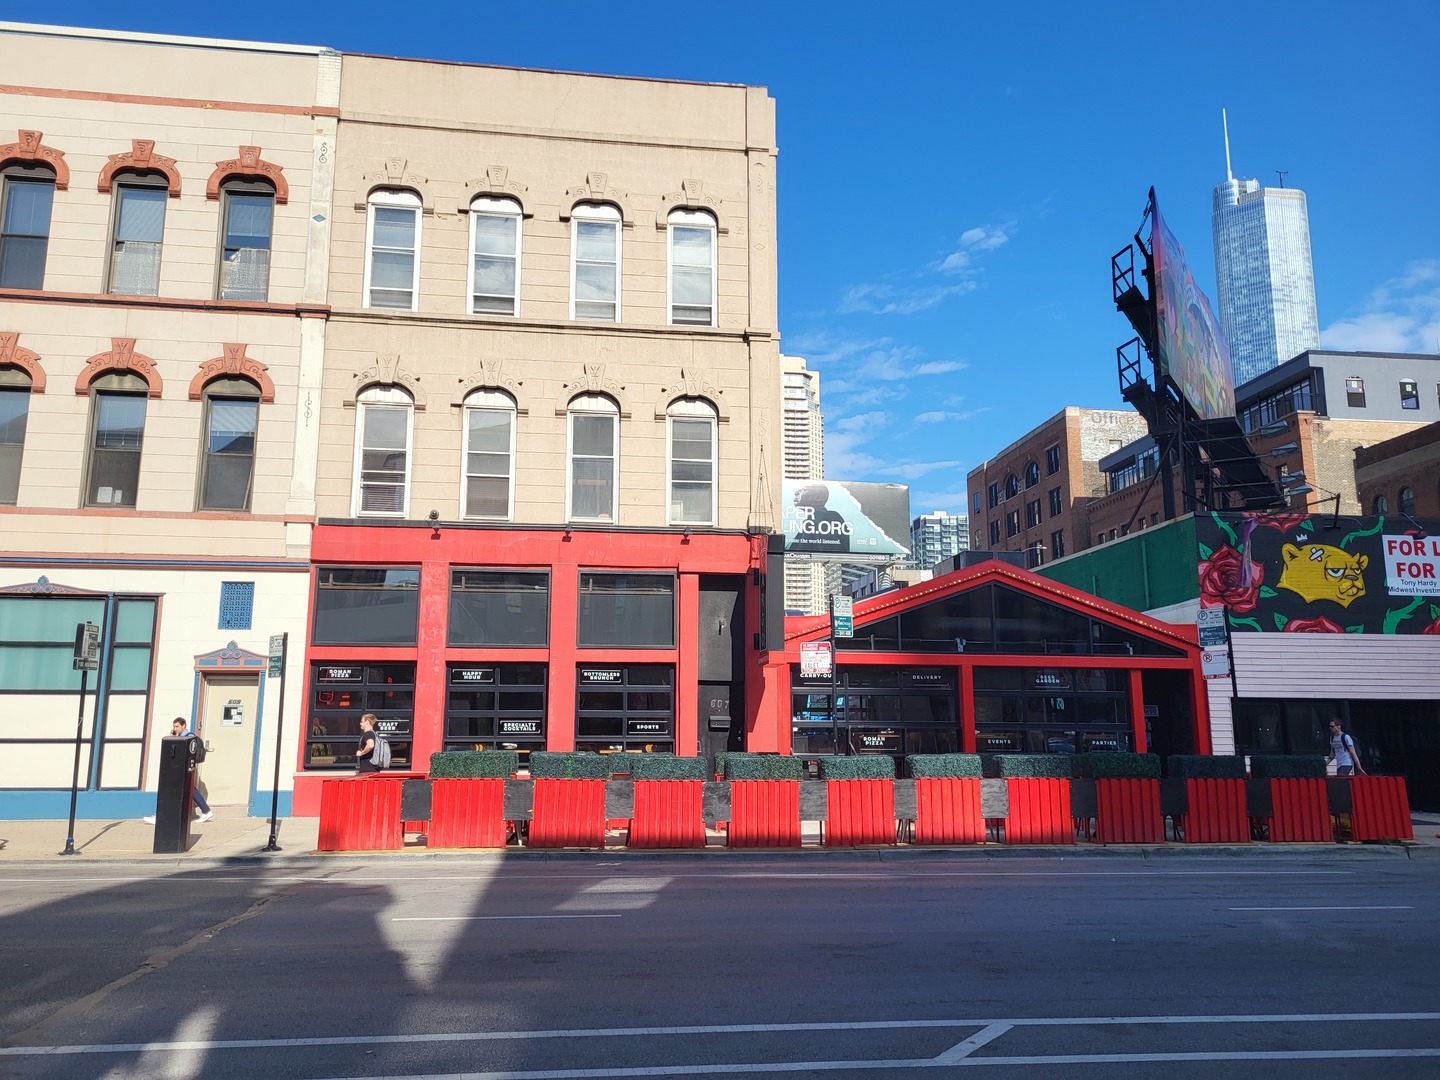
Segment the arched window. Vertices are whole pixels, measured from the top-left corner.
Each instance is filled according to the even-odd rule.
[[[568,417],[569,440],[568,457],[570,475],[567,490],[567,519],[580,521],[616,522],[618,506],[618,432],[619,408],[611,398],[597,394],[584,394],[571,401]]]
[[[669,301],[670,323],[677,325],[715,326],[716,296],[716,244],[717,222],[709,212],[677,209],[669,213]]]
[[[45,268],[56,179],[54,171],[42,165],[13,163],[3,169],[3,185],[0,189],[0,288],[40,289],[44,287]]]
[[[675,401],[667,410],[669,495],[668,500],[668,522],[672,525],[714,525],[716,517],[717,412],[709,402],[695,397]]]
[[[1372,513],[1378,516],[1388,513],[1388,500],[1386,495],[1382,493],[1375,496],[1372,503]]]
[[[1415,507],[1414,490],[1409,487],[1402,487],[1399,492],[1398,499],[1398,509],[1401,514],[1409,515],[1413,515]]]
[[[214,379],[204,387],[205,419],[205,441],[201,466],[199,510],[249,510],[252,493],[260,388],[248,379],[227,377]]]
[[[1024,482],[1027,489],[1037,485],[1039,481],[1039,464],[1033,461],[1026,465],[1024,476]]]
[[[1012,473],[1007,475],[1005,482],[1005,499],[1013,498],[1018,492],[1018,482],[1015,474]]]
[[[351,512],[356,516],[380,516],[403,517],[408,513],[408,487],[410,476],[410,451],[413,427],[413,400],[405,390],[391,386],[373,386],[362,392],[357,399],[356,443],[354,465],[355,485]]]
[[[85,493],[85,506],[115,506],[132,508],[136,506],[149,384],[141,376],[130,373],[113,372],[94,379],[90,384],[92,424]]]
[[[0,366],[0,504],[15,505],[18,501],[18,492],[32,383],[30,376],[22,368],[11,366]]]
[[[621,316],[620,291],[620,246],[621,216],[616,208],[607,204],[583,203],[575,206],[572,212],[572,246],[571,317],[577,319],[618,322]]]
[[[472,200],[470,209],[471,251],[469,294],[471,298],[470,312],[476,314],[519,315],[519,300],[518,296],[522,214],[520,204],[513,199],[482,196]]]
[[[265,301],[268,297],[274,210],[276,196],[274,186],[267,182],[235,178],[227,179],[221,186],[222,214],[220,256],[217,296],[223,300]]]
[[[512,517],[516,404],[508,394],[493,390],[477,390],[467,396],[464,403],[465,450],[462,501],[462,516],[507,521]]]
[[[107,291],[113,295],[158,296],[166,204],[170,196],[169,178],[159,172],[123,172],[116,175],[113,185],[114,199],[111,252]]]
[[[384,189],[373,192],[368,199],[367,230],[367,254],[364,285],[365,307],[418,311],[418,296],[421,230],[420,224],[422,204],[418,194],[402,189]]]

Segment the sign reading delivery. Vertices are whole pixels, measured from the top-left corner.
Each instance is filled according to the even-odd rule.
[[[1440,593],[1440,538],[1385,534],[1381,540],[1387,588],[1392,595],[1434,596]]]

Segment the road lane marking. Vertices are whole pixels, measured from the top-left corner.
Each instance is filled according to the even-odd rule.
[[[1229,911],[1373,911],[1414,910],[1412,905],[1333,905],[1331,906],[1281,906],[1259,907],[1229,907]]]
[[[618,919],[624,917],[619,914],[546,914],[542,915],[492,915],[470,916],[416,917],[393,917],[388,921],[395,922],[443,922],[466,921],[506,920],[565,919]]]
[[[835,1031],[974,1028],[982,1029],[997,1025],[1022,1027],[1109,1026],[1298,1023],[1407,1022],[1440,1020],[1440,1012],[1412,1013],[1274,1014],[1076,1017],[969,1018],[818,1022],[779,1024],[686,1025],[645,1027],[379,1035],[364,1033],[365,1045],[479,1042],[698,1035],[753,1034]],[[360,1035],[259,1039],[0,1047],[0,1057],[141,1053],[151,1051],[293,1048],[352,1045]]]
[[[935,1057],[934,1064],[952,1064],[966,1058],[978,1049],[1013,1029],[1013,1025],[996,1023],[990,1025]]]

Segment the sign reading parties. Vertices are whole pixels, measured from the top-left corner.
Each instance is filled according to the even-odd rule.
[[[1301,633],[1440,634],[1440,522],[1334,515],[1321,508],[1319,512],[1210,513],[1196,515],[1201,608],[1223,610],[1231,630]]]

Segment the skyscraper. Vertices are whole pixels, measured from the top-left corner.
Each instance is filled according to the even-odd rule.
[[[820,407],[820,382],[818,373],[808,370],[802,358],[782,356],[783,477],[792,480],[822,479],[824,474],[823,429]],[[823,562],[787,559],[785,563],[785,604],[787,609],[816,615],[827,609],[827,564]]]
[[[1232,360],[1234,384],[1241,384],[1320,344],[1306,198],[1302,191],[1291,188],[1262,188],[1256,179],[1236,180],[1231,170],[1227,122],[1225,133],[1227,180],[1212,190],[1212,228],[1220,321]]]
[[[967,515],[951,515],[944,511],[938,510],[915,517],[911,524],[911,561],[914,567],[924,570],[932,568],[941,561],[969,548],[969,536],[968,519]]]

